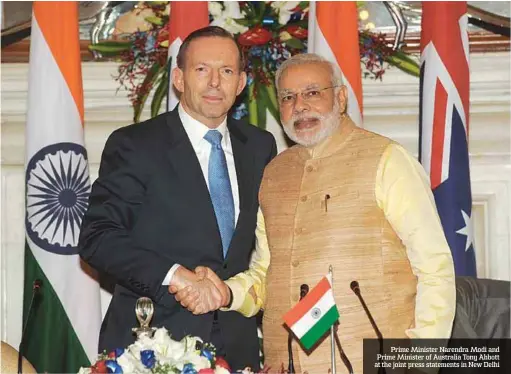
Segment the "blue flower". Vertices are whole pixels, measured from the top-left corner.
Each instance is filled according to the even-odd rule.
[[[154,351],[152,350],[144,350],[140,352],[141,357],[141,361],[146,368],[152,369],[155,365],[156,361]]]
[[[117,348],[114,350],[115,356],[116,358],[120,357],[124,352],[124,349],[122,348]]]
[[[106,360],[105,363],[108,373],[123,374],[123,371],[120,365],[114,360]]]
[[[197,372],[194,367],[193,364],[189,363],[185,364],[182,371],[181,370],[181,374],[197,374]]]
[[[209,360],[207,361],[212,361],[214,357],[214,353],[208,349],[206,348],[201,351],[201,356],[205,357]]]

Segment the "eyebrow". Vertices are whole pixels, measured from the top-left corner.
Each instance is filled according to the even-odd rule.
[[[314,84],[310,84],[305,87],[302,91],[304,91],[312,89],[316,89],[320,87],[320,85],[315,83]],[[294,91],[289,89],[284,89],[279,91],[280,94],[293,93],[294,93]]]

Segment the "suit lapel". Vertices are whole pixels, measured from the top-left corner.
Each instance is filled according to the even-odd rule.
[[[247,138],[235,124],[233,121],[228,121],[228,125],[235,163],[240,201],[240,219],[241,217],[241,212],[249,208],[252,202],[253,178],[253,154],[246,149]],[[238,218],[238,226],[240,220]]]
[[[202,221],[201,227],[210,228],[217,240],[221,245],[221,240],[215,215],[213,206],[200,164],[190,141],[180,119],[177,109],[171,112],[167,118],[167,124],[171,133],[170,138],[170,145],[167,152],[168,158],[177,176],[178,180],[183,186],[184,195],[188,202],[189,207],[194,210],[196,216],[198,221]],[[220,254],[222,249],[220,245]]]

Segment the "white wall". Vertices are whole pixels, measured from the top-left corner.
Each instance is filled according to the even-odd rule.
[[[471,55],[471,97],[470,140],[471,172],[474,206],[474,223],[479,277],[511,280],[510,231],[511,192],[510,95],[510,71],[509,52]],[[1,282],[1,339],[14,346],[19,344],[21,332],[21,316],[23,273],[24,229],[24,126],[26,106],[28,64],[1,64],[1,80],[2,108],[1,129]],[[419,80],[392,68],[384,76],[383,82],[364,80],[364,111],[366,128],[395,139],[416,155],[418,147],[418,96]],[[108,135],[115,129],[131,122],[132,110],[124,92],[116,94],[117,84],[111,77],[115,75],[117,64],[90,62],[83,64],[86,134],[85,139],[90,161],[91,179],[96,178],[102,149]],[[267,127],[276,135],[280,151],[285,147],[282,129],[273,121]],[[104,305],[108,304],[108,295],[104,295]]]

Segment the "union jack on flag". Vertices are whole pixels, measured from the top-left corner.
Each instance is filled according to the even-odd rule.
[[[469,44],[467,28],[468,22],[466,2],[422,2],[421,66],[420,83],[420,126],[419,155],[421,163],[430,176],[431,186],[445,234],[453,256],[456,275],[476,276],[475,254],[471,221],[472,215],[472,205],[468,148],[469,114]]]

